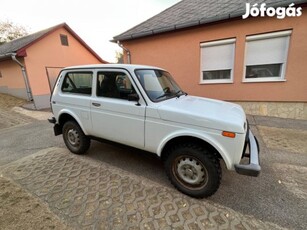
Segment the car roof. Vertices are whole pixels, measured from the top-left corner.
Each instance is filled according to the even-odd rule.
[[[147,65],[126,64],[125,64],[93,64],[89,65],[82,65],[65,67],[63,70],[67,70],[84,69],[91,69],[108,68],[119,68],[126,69],[132,71],[133,71],[136,69],[159,69],[163,70],[161,68]]]

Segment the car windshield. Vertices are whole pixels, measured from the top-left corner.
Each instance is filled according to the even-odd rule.
[[[180,96],[185,94],[180,88],[169,73],[165,71],[161,70],[151,69],[143,69],[141,70],[136,70],[135,73],[147,94],[150,99],[154,102],[156,102],[169,99],[175,97],[180,97]]]

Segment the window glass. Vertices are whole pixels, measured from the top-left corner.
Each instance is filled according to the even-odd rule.
[[[174,97],[178,97],[181,95],[185,94],[180,88],[174,80],[169,73],[162,70],[144,69],[142,70],[136,70],[135,73],[148,96],[152,101],[157,102],[163,100],[169,99]]]
[[[62,44],[64,46],[68,46],[68,39],[67,35],[60,34],[61,45]]]
[[[83,94],[87,95],[91,95],[92,89],[92,82],[93,74],[90,72],[72,72],[66,74],[62,85],[62,92],[71,93]]]
[[[225,79],[230,79],[231,74],[231,70],[217,70],[213,71],[203,71],[203,80],[208,80]]]
[[[201,43],[201,83],[225,83],[232,82],[232,75],[234,63],[235,45],[235,39],[228,39],[224,40],[215,41],[211,42]]]
[[[99,96],[111,98],[115,98],[128,100],[128,95],[131,94],[135,93],[135,91],[128,76],[125,73],[121,72],[103,71],[105,72],[98,72],[97,83],[97,96]]]
[[[280,80],[284,79],[284,76],[287,59],[289,42],[291,31],[281,31],[283,32],[268,33],[259,35],[247,36],[246,41],[245,68],[245,80],[250,81],[257,81]]]
[[[282,64],[270,64],[266,65],[262,65],[246,66],[246,78],[272,78],[270,77],[280,78],[281,76],[281,74]]]

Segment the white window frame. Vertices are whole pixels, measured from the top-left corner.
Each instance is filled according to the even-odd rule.
[[[204,42],[200,44],[200,84],[217,84],[222,83],[220,84],[229,83],[233,83],[233,75],[234,67],[235,57],[236,39],[234,38],[230,38],[232,39],[226,39],[215,41],[208,42]],[[228,79],[222,79],[204,80],[203,77],[203,70],[204,72],[203,64],[204,62],[202,56],[202,49],[208,47],[218,46],[223,45],[229,45],[227,44],[231,44],[233,45],[232,49],[233,48],[232,52],[233,58],[231,61],[230,78]],[[222,69],[212,69],[212,71],[217,70],[224,70]]]
[[[288,30],[286,31],[274,32],[256,35],[248,36],[246,37],[245,48],[244,69],[243,74],[243,78],[242,82],[282,82],[286,81],[286,80],[285,76],[288,58],[290,40],[292,32],[292,30]],[[277,38],[279,37],[283,37],[287,38],[286,42],[285,53],[284,52],[285,57],[284,61],[281,63],[263,63],[263,65],[277,64],[281,64],[281,66],[280,77],[272,77],[252,78],[246,78],[246,70],[247,54],[248,50],[247,43],[253,41],[269,39]]]

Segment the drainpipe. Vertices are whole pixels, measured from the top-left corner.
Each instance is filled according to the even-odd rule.
[[[131,64],[131,55],[130,50],[123,46],[124,45],[119,42],[121,41],[117,41],[117,43],[125,52],[126,50],[127,56],[127,60],[128,64]]]
[[[22,73],[24,80],[26,88],[27,93],[28,101],[32,101],[33,99],[29,83],[28,78],[25,67],[24,66],[21,62],[17,60],[16,55],[16,53],[12,53],[11,56],[12,60],[14,61],[21,67]]]

